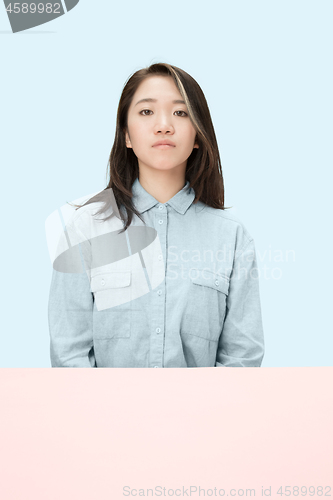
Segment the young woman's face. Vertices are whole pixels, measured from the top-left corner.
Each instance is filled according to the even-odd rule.
[[[133,97],[128,113],[128,130],[125,134],[127,147],[132,149],[138,159],[139,169],[148,169],[167,170],[176,169],[185,172],[187,160],[194,148],[200,147],[195,142],[196,132],[188,115],[187,108],[171,76],[152,76],[145,79],[138,87]],[[156,143],[164,140],[171,141],[173,145],[158,146]],[[173,102],[178,100],[182,102]]]

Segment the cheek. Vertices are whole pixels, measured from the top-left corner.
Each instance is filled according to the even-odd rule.
[[[144,145],[144,140],[147,136],[147,132],[145,131],[145,127],[140,123],[137,124],[133,123],[131,128],[129,128],[130,138],[131,136],[131,142],[133,146],[133,147],[140,148],[140,144],[142,148],[143,143]]]
[[[186,146],[185,148],[188,154],[191,154],[192,151],[194,146],[195,138],[195,132],[194,134],[190,131],[186,136],[186,140],[184,140],[184,144],[186,144]]]
[[[131,137],[131,139],[132,149],[135,155],[140,159],[146,159],[148,152],[149,154],[146,134],[141,130],[143,129],[136,129],[134,134]]]
[[[194,144],[196,133],[195,129],[193,127],[189,127],[187,123],[182,130],[182,133],[184,144],[191,146]]]

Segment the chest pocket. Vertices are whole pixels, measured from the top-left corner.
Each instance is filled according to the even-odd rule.
[[[109,272],[99,273],[91,278],[91,291],[93,292],[95,304],[97,311],[94,316],[94,338],[102,339],[119,338],[128,338],[131,334],[131,301],[132,297],[131,278],[131,271],[121,271],[117,272],[113,271]]]
[[[222,331],[223,324],[226,311],[226,302],[229,290],[229,276],[219,274],[212,271],[191,269],[194,276],[190,278],[188,299],[182,323],[181,330],[188,334],[200,337],[217,342]]]

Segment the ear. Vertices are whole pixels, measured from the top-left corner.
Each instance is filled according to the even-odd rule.
[[[193,150],[195,148],[199,148],[199,144],[197,140],[197,136],[195,139],[195,143],[193,147]]]
[[[124,131],[125,135],[125,139],[126,147],[128,148],[132,148],[131,142],[129,136],[128,132],[126,131]]]

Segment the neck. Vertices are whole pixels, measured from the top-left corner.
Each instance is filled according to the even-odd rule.
[[[146,175],[140,171],[139,174],[139,181],[142,187],[158,201],[161,203],[166,203],[170,199],[184,187],[186,182],[185,177],[185,172],[177,175],[173,175],[169,172],[156,171],[156,175]]]

